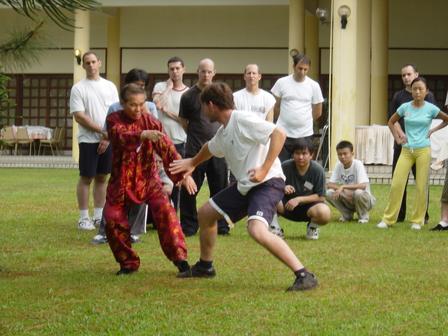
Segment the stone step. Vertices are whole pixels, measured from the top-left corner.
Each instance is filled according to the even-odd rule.
[[[0,155],[0,167],[7,168],[72,168],[78,168],[78,163],[74,161],[71,156],[54,156],[16,155],[18,156],[10,155]]]

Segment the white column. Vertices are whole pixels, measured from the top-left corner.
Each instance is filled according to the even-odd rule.
[[[387,120],[388,98],[388,34],[389,30],[388,25],[388,0],[374,0],[372,3],[372,45],[371,68],[371,124],[385,124]]]
[[[289,33],[288,56],[288,67],[290,74],[292,71],[292,62],[289,53],[290,49],[296,49],[303,54],[305,46],[305,5],[304,0],[289,0]]]
[[[311,61],[311,67],[307,75],[317,81],[319,80],[319,20],[315,15],[305,14],[305,47],[304,51],[305,53]]]
[[[78,49],[81,51],[81,55],[90,49],[90,11],[85,11],[77,10],[75,13],[75,26],[79,28],[74,29],[74,50]],[[72,146],[72,156],[74,160],[78,162],[79,158],[79,151],[77,138],[78,134],[78,125],[73,117]],[[81,65],[78,65],[76,60],[74,57],[73,84],[74,84],[85,77],[85,72]]]
[[[356,83],[357,90],[356,105],[356,125],[370,125],[370,88],[371,62],[370,58],[371,46],[371,0],[357,0],[357,37],[356,41],[357,53],[357,68],[356,72],[357,76]]]
[[[332,61],[332,75],[331,82],[332,90],[331,113],[331,130],[330,153],[330,169],[333,169],[337,159],[335,147],[338,142],[342,140],[347,140],[354,143],[355,137],[355,132],[357,92],[357,58],[358,54],[356,46],[357,38],[357,0],[334,0],[333,11],[332,15],[333,23],[332,31],[333,35]],[[341,19],[338,13],[338,8],[343,5],[348,6],[351,11],[346,28],[341,29]]]
[[[121,66],[120,39],[120,15],[121,13],[120,8],[116,8],[113,15],[108,16],[107,23],[107,76],[108,80],[112,81],[116,85],[118,89],[120,88]]]

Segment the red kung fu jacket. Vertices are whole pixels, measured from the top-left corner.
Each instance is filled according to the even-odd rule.
[[[153,188],[162,188],[155,157],[156,152],[162,159],[165,170],[172,181],[176,183],[182,179],[182,174],[173,175],[168,171],[169,165],[173,160],[181,159],[172,142],[166,134],[154,143],[148,140],[141,141],[140,137],[143,130],[157,130],[163,132],[162,124],[148,113],[142,113],[141,118],[137,120],[133,120],[125,115],[123,111],[118,111],[109,115],[106,120],[107,130],[112,150],[112,170],[108,185],[107,194],[107,202],[110,204],[124,204],[130,201],[136,204],[140,204],[148,200],[150,192]]]

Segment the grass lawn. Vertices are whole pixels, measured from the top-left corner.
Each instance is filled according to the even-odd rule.
[[[322,229],[319,241],[305,241],[305,225],[281,220],[287,240],[304,264],[317,275],[321,285],[314,291],[286,294],[285,289],[293,283],[291,272],[249,238],[243,222],[238,223],[229,237],[218,237],[215,261],[218,276],[213,279],[175,279],[176,269],[162,254],[155,231],[150,230],[136,247],[141,257],[141,268],[137,274],[127,277],[114,276],[118,268],[107,245],[95,246],[89,243],[95,233],[79,231],[76,226],[78,216],[75,195],[77,170],[0,169],[0,228],[0,335],[390,335],[440,335],[448,333],[448,232],[431,232],[427,230],[438,221],[440,209],[439,202],[441,187],[431,187],[430,224],[420,232],[411,231],[408,223],[402,223],[389,230],[378,230],[374,225],[380,220],[390,186],[373,185],[372,189],[378,200],[369,224],[337,223],[338,214],[333,210],[333,222]],[[187,238],[191,262],[196,262],[199,252],[198,236]],[[200,196],[199,205],[208,198],[204,191]]]

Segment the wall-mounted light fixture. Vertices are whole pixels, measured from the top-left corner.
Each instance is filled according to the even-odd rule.
[[[290,56],[293,57],[299,54],[299,51],[296,49],[291,49],[289,52]]]
[[[347,18],[349,17],[351,13],[351,9],[347,5],[343,5],[338,8],[338,15],[340,16],[341,20],[341,28],[345,30],[348,22]]]
[[[74,52],[74,56],[76,60],[78,65],[81,65],[82,58],[81,57],[82,53],[80,49],[75,49]]]
[[[322,24],[328,23],[328,11],[326,9],[318,8],[316,10],[316,15],[319,20]]]

